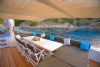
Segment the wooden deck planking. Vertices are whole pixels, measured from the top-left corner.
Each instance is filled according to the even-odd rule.
[[[94,61],[90,60],[89,63],[89,67],[100,67],[100,63],[98,63]]]
[[[27,62],[24,56],[21,56],[21,55],[15,47],[10,47],[12,48],[1,48],[0,51],[0,67],[34,67],[29,63]]]
[[[10,47],[6,48],[0,48],[0,67],[33,67],[31,64],[27,62],[24,56],[21,56],[21,55],[15,47]],[[97,63],[91,60],[90,59],[89,66],[90,67],[100,67],[100,63]]]

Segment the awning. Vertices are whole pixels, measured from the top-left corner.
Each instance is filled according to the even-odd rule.
[[[100,4],[99,6],[100,0],[0,0],[0,17],[11,18],[26,20],[33,20],[40,21],[45,19],[54,18],[100,18]]]

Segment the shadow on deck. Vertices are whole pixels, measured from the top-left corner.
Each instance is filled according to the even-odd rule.
[[[76,47],[68,46],[70,47],[64,46],[63,46],[56,51],[55,52],[53,55],[46,59],[37,66],[38,67],[87,67],[88,65],[88,52],[81,51],[81,50]]]

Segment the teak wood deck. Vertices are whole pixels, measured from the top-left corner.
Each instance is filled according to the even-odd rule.
[[[5,48],[0,48],[0,67],[35,67],[33,66],[29,63],[27,62],[24,56],[21,56],[21,53],[19,53],[16,47],[9,47]],[[90,60],[89,65],[89,67],[100,67],[100,64]]]

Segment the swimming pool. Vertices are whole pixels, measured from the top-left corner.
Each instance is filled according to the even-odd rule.
[[[30,32],[43,33],[49,34],[62,37],[66,38],[69,37],[73,40],[87,41],[94,40],[95,39],[96,40],[100,40],[100,31],[95,30],[97,29],[91,28],[82,28],[72,31],[61,29],[21,29],[23,30],[19,29],[21,30],[17,29],[18,32]],[[100,30],[100,28],[96,28],[99,30]]]
[[[91,28],[80,28],[82,29],[78,29],[70,32],[65,32],[62,34],[60,35],[63,36],[67,37],[69,34],[71,38],[75,40],[82,40],[87,41],[95,39],[96,40],[100,40],[100,31],[96,31],[95,29]],[[98,29],[100,29],[99,27]]]

